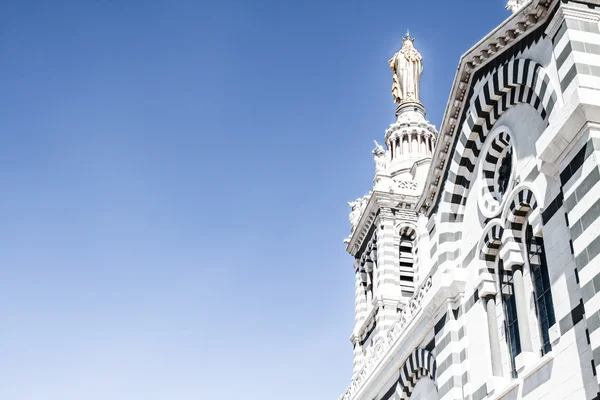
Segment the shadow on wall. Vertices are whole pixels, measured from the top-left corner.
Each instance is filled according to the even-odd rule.
[[[439,395],[434,382],[428,378],[424,378],[418,381],[410,397],[411,400],[439,400]]]
[[[525,396],[537,388],[538,388],[550,379],[552,374],[553,364],[554,360],[550,360],[547,364],[542,367],[537,371],[526,379],[524,380],[523,385],[522,392],[522,396]]]

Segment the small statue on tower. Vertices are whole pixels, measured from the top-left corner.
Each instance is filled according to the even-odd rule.
[[[354,231],[365,209],[370,198],[370,195],[365,195],[364,197],[356,199],[355,201],[346,203],[350,206],[351,210],[349,215],[349,219],[351,224],[351,232],[355,232]]]
[[[393,72],[393,82],[392,93],[394,97],[394,102],[400,104],[408,102],[420,102],[420,89],[419,91],[420,79],[423,68],[421,55],[414,46],[414,38],[410,38],[409,31],[403,39],[403,47],[388,61],[390,68]]]
[[[528,0],[509,0],[506,6],[506,10],[510,10],[514,13],[518,12],[521,9],[530,1]]]
[[[371,152],[373,153],[376,166],[376,175],[383,174],[387,174],[387,163],[386,154],[383,146],[379,145],[377,141],[374,139],[375,149]]]

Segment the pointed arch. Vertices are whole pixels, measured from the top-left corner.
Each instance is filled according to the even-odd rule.
[[[444,250],[439,252],[438,259],[440,266],[460,256],[460,241],[462,233],[459,226],[464,218],[464,208],[477,161],[486,138],[496,122],[504,112],[514,105],[522,103],[531,105],[546,123],[558,100],[558,96],[549,76],[542,66],[532,60],[516,58],[511,60],[494,70],[481,87],[477,95],[472,98],[469,108],[463,116],[448,169],[439,207],[440,217],[440,231],[448,234],[440,236],[439,248]]]

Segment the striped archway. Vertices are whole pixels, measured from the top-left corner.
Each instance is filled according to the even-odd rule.
[[[527,222],[527,219],[531,213],[535,212],[539,213],[540,205],[532,187],[528,183],[524,183],[517,186],[508,196],[502,216],[503,226],[509,235],[509,240],[521,243],[523,229]]]
[[[511,132],[507,127],[502,126],[494,129],[489,138],[487,144],[484,143],[484,149],[485,153],[481,162],[481,176],[483,180],[480,196],[478,199],[480,210],[485,216],[489,218],[495,216],[501,212],[502,197],[506,187],[501,188],[497,173],[498,167],[507,156],[513,157]]]
[[[504,229],[499,218],[490,221],[484,230],[478,248],[480,252],[480,258],[491,263],[495,262],[498,253],[501,246]]]
[[[460,240],[462,236],[460,225],[464,218],[464,208],[477,161],[486,138],[502,114],[512,106],[518,104],[528,104],[534,108],[546,123],[558,99],[557,93],[551,83],[550,78],[542,66],[530,59],[512,59],[496,69],[483,84],[477,95],[473,98],[460,126],[461,130],[457,135],[455,146],[442,193],[439,208],[440,217],[439,230],[445,234],[439,236],[439,247],[438,262],[440,266],[456,259],[460,256]]]
[[[416,237],[417,232],[416,230],[416,226],[413,225],[405,222],[397,227],[397,231],[399,236],[408,238],[413,241]]]
[[[435,358],[428,350],[418,348],[414,351],[405,362],[403,366],[400,370],[400,375],[395,392],[395,399],[409,399],[418,381],[423,378],[426,377],[430,378],[437,386],[436,379],[436,371],[437,367]]]

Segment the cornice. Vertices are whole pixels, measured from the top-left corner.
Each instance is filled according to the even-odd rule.
[[[414,210],[414,206],[417,202],[419,198],[419,194],[413,195],[390,193],[378,191],[373,191],[368,202],[352,235],[346,249],[350,254],[356,257],[359,251],[363,246],[364,242],[368,237],[378,217],[382,210],[386,209],[390,210],[389,217],[393,219],[393,215],[391,209],[407,209]]]
[[[580,8],[573,8],[567,3],[560,8],[558,12],[563,16],[567,18],[580,20],[594,22],[598,22],[598,15],[597,10],[584,9]],[[600,0],[586,0],[586,3],[575,1],[573,3],[579,3],[589,5],[588,3],[593,3],[597,6],[600,6]]]
[[[471,87],[474,74],[525,37],[536,28],[545,23],[558,0],[533,0],[521,10],[512,15],[469,50],[461,57],[453,85],[442,121],[429,175],[425,185],[424,193],[417,206],[418,211],[429,213],[437,201],[441,185],[441,180],[449,159],[451,158],[450,149],[453,144],[461,116],[465,109],[468,92]]]

